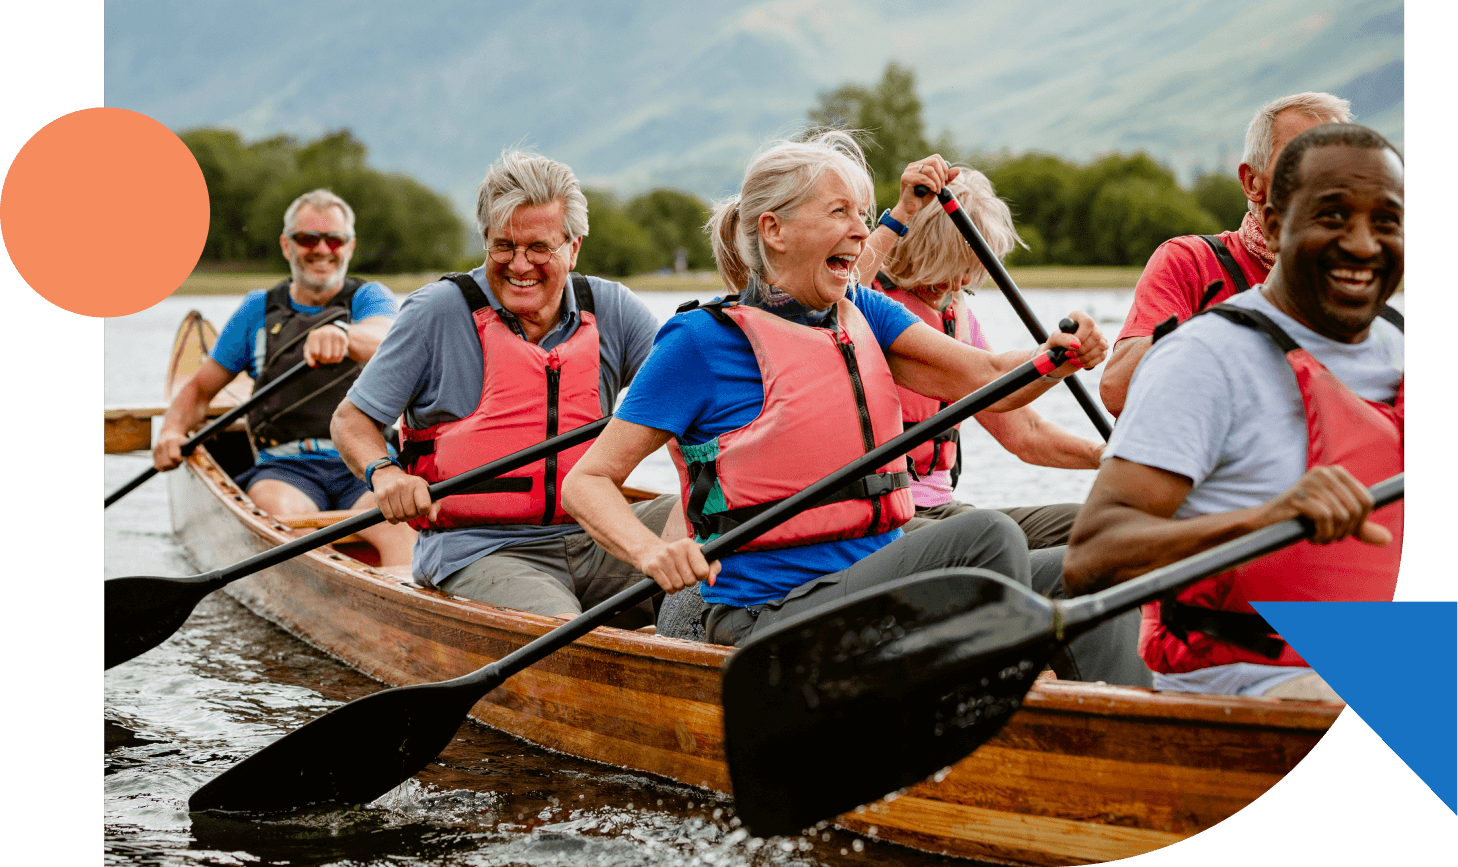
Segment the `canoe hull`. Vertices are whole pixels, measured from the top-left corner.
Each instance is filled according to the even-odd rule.
[[[1303,758],[1339,713],[1338,704],[1164,694],[1141,690],[1043,680],[1001,733],[942,777],[837,820],[845,828],[933,852],[1025,864],[1093,863],[1148,852],[1210,827],[1258,797]],[[729,788],[723,757],[719,679],[727,649],[604,627],[510,679],[475,705],[470,716],[494,728],[562,752],[723,792]],[[393,686],[459,677],[505,655],[558,625],[553,619],[491,607],[424,588],[325,548],[232,583],[227,591],[251,610],[363,673]],[[256,509],[201,449],[183,472],[169,474],[174,526],[183,545],[203,569],[226,565],[296,537],[297,532]]]
[[[1003,730],[983,747],[933,780],[836,820],[848,830],[932,852],[1017,864],[1050,865],[1102,862],[1154,850],[1212,826],[1260,796],[1306,755],[1339,714],[1338,704],[1175,694],[1057,681],[1039,681]],[[723,757],[719,675],[729,649],[603,627],[506,681],[475,705],[470,715],[486,725],[562,752],[722,792],[730,790]],[[229,585],[227,591],[251,610],[348,665],[391,686],[448,680],[489,664],[560,624],[554,619],[493,607],[423,588],[326,546]],[[306,533],[257,509],[204,447],[168,476],[173,525],[182,544],[203,570],[228,565]],[[211,342],[208,324],[194,313],[179,331],[168,380],[170,393]],[[238,448],[219,439],[212,451]],[[229,397],[246,396],[246,383]]]

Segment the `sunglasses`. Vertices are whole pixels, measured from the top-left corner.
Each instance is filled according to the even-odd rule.
[[[292,234],[291,238],[295,244],[304,249],[313,249],[322,239],[331,251],[336,250],[351,240],[351,236],[342,234],[300,232]]]

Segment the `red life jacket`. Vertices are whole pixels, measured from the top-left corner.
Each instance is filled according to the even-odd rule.
[[[599,379],[600,350],[591,290],[585,278],[571,274],[581,322],[568,340],[548,351],[527,340],[513,314],[493,307],[472,277],[463,273],[445,275],[461,288],[471,310],[483,351],[484,379],[479,405],[471,415],[418,430],[402,426],[402,459],[408,471],[432,483],[453,477],[600,418]],[[409,522],[414,528],[439,530],[490,524],[570,524],[574,520],[559,507],[561,480],[591,444],[584,443],[472,488],[472,492],[444,498],[438,519],[416,518]]]
[[[891,283],[889,278],[883,273],[877,275],[874,285],[888,296],[900,302],[929,325],[966,344],[971,345],[970,324],[965,316],[958,316],[956,299],[952,300],[943,311],[938,312],[916,295]],[[951,483],[955,487],[961,464],[960,424],[950,430],[915,448],[908,455],[913,469],[918,477],[942,470],[951,470]],[[901,404],[903,427],[907,429],[946,408],[947,404],[898,385],[898,396]]]
[[[1306,662],[1257,615],[1250,602],[1322,600],[1389,601],[1393,598],[1400,559],[1404,512],[1402,500],[1374,512],[1370,519],[1392,531],[1394,541],[1382,547],[1351,538],[1323,546],[1304,541],[1230,571],[1200,581],[1171,598],[1144,605],[1138,652],[1152,671],[1174,674],[1238,662],[1304,667]],[[1404,453],[1404,387],[1400,383],[1394,405],[1364,400],[1357,396],[1262,313],[1219,306],[1209,312],[1264,332],[1279,345],[1294,372],[1304,405],[1308,431],[1307,467],[1341,465],[1368,487],[1403,470]]]
[[[757,308],[738,306],[736,295],[703,307],[724,324],[740,327],[749,339],[764,383],[764,409],[753,422],[694,447],[670,441],[670,454],[679,473],[688,530],[701,542],[715,538],[842,467],[902,432],[895,385],[879,344],[864,317],[851,301],[843,299],[831,310],[823,327],[804,326]],[[914,511],[904,460],[898,457],[824,501],[740,548],[744,551],[794,547],[886,533],[907,521]]]

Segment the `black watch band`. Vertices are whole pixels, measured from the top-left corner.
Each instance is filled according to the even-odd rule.
[[[372,462],[365,468],[364,477],[364,481],[369,491],[374,492],[373,481],[373,475],[376,471],[384,466],[393,464],[403,470],[404,468],[399,461],[392,457],[387,456],[378,459]]]

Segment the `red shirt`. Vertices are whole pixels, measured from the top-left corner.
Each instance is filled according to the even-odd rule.
[[[1200,236],[1174,237],[1163,244],[1152,254],[1136,286],[1134,301],[1118,338],[1151,336],[1156,325],[1172,316],[1183,321],[1196,313],[1208,286],[1217,279],[1226,284],[1209,304],[1219,303],[1234,294],[1235,288],[1213,251]],[[1246,250],[1237,231],[1226,231],[1218,236],[1240,266],[1249,284],[1253,287],[1266,279],[1269,269]]]

